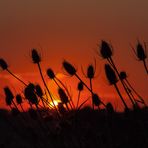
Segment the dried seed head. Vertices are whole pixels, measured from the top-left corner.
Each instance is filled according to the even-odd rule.
[[[36,92],[39,97],[42,97],[43,96],[43,92],[41,87],[39,86],[41,85],[36,85],[35,88]]]
[[[4,59],[0,59],[0,68],[1,66],[2,70],[6,70],[8,67],[8,66]]]
[[[72,77],[76,72],[76,70],[74,66],[68,62],[67,61],[63,61],[63,63],[62,63],[64,68],[68,74],[70,74]]]
[[[10,87],[5,87],[4,90],[6,98],[5,97],[6,101],[5,99],[7,105],[11,105],[12,101],[14,97],[14,96],[10,89],[8,88]]]
[[[112,104],[109,102],[108,104],[107,102],[106,108],[108,113],[110,114],[114,113],[114,109]]]
[[[67,104],[69,102],[68,97],[62,88],[59,88],[58,91],[58,93],[62,103],[65,104]]]
[[[127,75],[125,71],[121,71],[123,72],[120,72],[120,79],[123,80],[127,78]]]
[[[84,86],[82,82],[80,81],[78,84],[78,88],[76,88],[80,91],[84,90],[83,89],[83,85]]]
[[[47,75],[48,75],[50,79],[54,79],[55,77],[55,75],[52,69],[50,68],[48,69],[47,70]]]
[[[38,104],[38,99],[35,93],[35,88],[34,84],[31,83],[25,88],[24,93],[25,97],[30,103],[34,104]]]
[[[95,71],[93,65],[89,65],[87,71],[87,77],[90,79],[94,78]]]
[[[145,60],[146,58],[146,54],[144,49],[141,43],[138,42],[137,47],[137,56],[139,60]]]
[[[103,39],[101,45],[100,49],[100,53],[101,55],[104,59],[109,58],[112,56],[112,50],[110,45],[108,45],[110,44],[105,41]]]
[[[16,96],[16,100],[17,104],[21,104],[22,102],[22,98],[20,94],[17,94]]]
[[[97,94],[93,94],[92,97],[93,103],[95,106],[99,106],[101,103],[99,96]]]
[[[110,84],[110,85],[115,84],[118,80],[114,71],[109,64],[105,64],[105,70],[106,76]]]
[[[32,59],[33,63],[39,63],[41,60],[41,58],[36,49],[32,49]]]

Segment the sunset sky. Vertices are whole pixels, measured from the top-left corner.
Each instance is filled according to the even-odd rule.
[[[65,58],[70,61],[78,68],[78,72],[81,73],[81,65],[85,69],[88,64],[94,63],[94,57],[96,58],[97,64],[97,74],[98,76],[95,80],[94,89],[106,100],[110,96],[114,97],[117,96],[115,91],[108,85],[104,75],[104,61],[96,53],[98,48],[97,44],[103,39],[111,42],[114,48],[114,53],[113,58],[120,70],[125,70],[128,74],[129,80],[135,88],[145,99],[148,104],[148,92],[147,94],[148,81],[147,76],[144,70],[142,63],[137,61],[131,49],[130,44],[131,44],[135,47],[137,39],[148,43],[148,0],[126,0],[122,1],[118,0],[0,0],[0,58],[4,58],[10,66],[10,69],[25,81],[36,81],[41,83],[37,67],[32,62],[30,52],[32,48],[38,48],[42,56],[42,67],[44,71],[49,67],[53,68],[56,73],[59,73],[61,80],[66,81],[68,85],[74,85],[70,87],[76,87],[77,80],[74,84],[73,82],[74,78],[70,79],[60,74],[63,73],[62,62]],[[13,90],[21,90],[24,88],[19,85],[17,81],[15,80],[5,72],[0,72],[0,108],[5,105],[3,98],[3,87],[9,85],[13,87]],[[86,77],[83,81],[87,82]],[[47,76],[45,76],[45,77],[47,81]]]

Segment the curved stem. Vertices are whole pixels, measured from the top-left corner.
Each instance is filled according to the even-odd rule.
[[[131,89],[139,98],[143,103],[146,107],[145,101],[143,99],[132,86],[126,78],[125,80],[126,82]]]
[[[8,69],[6,69],[7,72],[19,81],[26,86],[28,85],[24,82],[14,74]]]
[[[57,80],[63,87],[66,91],[69,97],[71,102],[72,102],[72,106],[73,106],[73,108],[75,108],[75,106],[71,96],[67,88],[66,88],[66,86],[63,84],[63,82],[59,79],[56,76],[55,79],[54,79],[55,81]],[[55,79],[57,79],[55,80]]]
[[[92,86],[92,79],[90,77],[90,88],[93,93]],[[93,99],[92,100],[92,107],[94,111],[94,106]],[[93,94],[91,92],[92,98],[93,96]]]
[[[114,84],[114,86],[120,98],[126,109],[128,109],[128,108],[120,92],[116,84]]]
[[[76,108],[77,110],[78,108],[80,97],[81,91],[78,92],[78,96]]]
[[[57,109],[51,94],[44,79],[42,72],[41,67],[39,63],[37,63],[41,77],[45,87],[46,88],[52,102],[57,113],[60,118],[60,116],[58,110],[59,109]]]
[[[92,90],[85,84],[79,76],[75,73],[75,75],[78,79],[78,80],[82,82],[85,87],[92,93],[92,96],[94,94]],[[101,99],[100,101],[105,108],[106,106],[104,103],[104,101],[103,103]]]
[[[120,77],[120,75],[111,57],[110,56],[110,60],[112,64],[112,65],[118,76],[124,89],[130,100],[133,105],[134,105],[131,97],[128,92],[126,87],[123,81]]]
[[[147,67],[146,62],[147,61],[143,60],[144,67],[148,75],[148,70]]]

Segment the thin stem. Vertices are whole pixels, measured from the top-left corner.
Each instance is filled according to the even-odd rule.
[[[128,108],[120,92],[116,84],[114,84],[114,86],[120,98],[126,109],[128,109]]]
[[[93,93],[92,84],[92,79],[90,77],[90,88]],[[92,100],[92,107],[94,111],[94,106],[93,99]],[[93,98],[93,94],[91,92],[92,98]]]
[[[148,70],[147,67],[146,62],[147,61],[143,60],[144,67],[148,75]]]
[[[78,92],[78,96],[76,108],[77,110],[78,108],[80,97],[81,91]]]
[[[14,74],[8,69],[6,69],[9,74],[10,74],[19,81],[26,86],[28,85],[24,82]]]
[[[70,99],[70,100],[72,103],[73,108],[75,108],[75,106],[71,96],[68,90],[61,80],[56,77],[55,78],[54,80],[56,81],[57,80],[63,87],[66,91]]]
[[[143,99],[132,86],[126,78],[125,80],[128,85],[132,90],[139,98],[143,103],[146,107],[145,101]]]
[[[123,81],[120,77],[120,75],[111,57],[109,58],[111,63],[112,63],[112,65],[118,76],[125,91],[133,105],[134,105],[132,101],[132,99],[128,92],[126,87]]]
[[[75,73],[75,75],[83,84],[92,94],[93,95],[94,94],[90,88],[85,84],[79,76]],[[105,108],[106,106],[100,99],[100,101]]]
[[[55,104],[51,94],[48,88],[43,76],[41,68],[40,63],[37,63],[41,77],[45,87],[46,88],[52,102],[56,111],[57,111],[58,116],[60,117],[60,116]]]

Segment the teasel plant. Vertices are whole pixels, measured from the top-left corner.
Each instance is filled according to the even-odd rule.
[[[123,87],[125,91],[133,106],[134,108],[135,104],[132,98],[129,93],[129,92],[126,87],[123,80],[121,79],[120,78],[120,74],[112,58],[113,54],[113,49],[112,45],[107,42],[103,40],[102,41],[100,47],[100,53],[98,53],[102,58],[107,60],[108,62],[112,67],[115,71]]]
[[[69,107],[68,106],[69,101],[68,97],[65,92],[62,88],[58,88],[58,92],[60,99],[63,105],[64,103],[68,111],[70,111]]]
[[[19,94],[17,94],[15,98],[16,98],[17,105],[18,104],[21,108],[24,113],[25,111],[22,104],[23,103],[22,98],[23,97]]]
[[[12,109],[12,106],[11,105],[13,104],[15,108],[19,111],[19,110],[17,106],[14,101],[14,96],[12,92],[9,87],[4,87],[5,99],[7,105]]]
[[[95,78],[96,68],[96,61],[95,59],[95,63],[94,67],[93,64],[88,65],[86,74],[85,75],[84,71],[82,67],[82,71],[85,77],[89,79],[90,87],[91,91],[93,92],[92,80]],[[92,107],[94,110],[94,105],[93,100],[92,98]],[[93,98],[93,94],[91,92],[91,94]]]
[[[139,61],[142,61],[146,72],[148,75],[148,69],[146,63],[147,54],[146,51],[146,45],[145,41],[143,44],[139,41],[138,41],[136,47],[136,49],[133,49],[135,48],[131,46],[132,49],[135,55]]]
[[[50,79],[54,81],[56,85],[60,88],[63,87],[67,94],[70,100],[69,103],[72,110],[73,108],[74,110],[75,106],[73,102],[72,98],[68,89],[63,82],[59,79],[51,68],[48,68],[47,70],[47,74]]]
[[[62,64],[66,72],[71,76],[75,76],[79,81],[83,83],[83,84],[92,95],[95,93],[87,86],[87,85],[80,77],[77,73],[77,71],[75,67],[70,63],[68,61],[64,60]],[[106,107],[106,106],[102,100],[100,100],[102,105],[105,107]]]
[[[8,65],[4,59],[0,58],[0,68],[4,71],[5,70],[6,71],[12,76],[24,85],[27,86],[27,84],[13,73],[8,67]]]
[[[128,107],[119,89],[116,83],[118,82],[118,79],[114,70],[109,64],[105,64],[105,71],[106,77],[109,83],[109,84],[114,86],[122,102],[125,108],[125,110],[128,110]]]
[[[126,86],[130,93],[133,97],[135,101],[140,103],[144,104],[145,108],[147,106],[143,98],[133,87],[127,78],[128,77],[125,71],[121,71],[120,74],[120,79],[122,79],[124,81]],[[136,93],[134,94],[140,99],[135,99],[132,92]]]
[[[78,92],[78,97],[76,105],[76,109],[78,109],[79,105],[80,96],[82,91],[83,91],[84,87],[82,82],[80,81],[78,84],[77,88]]]
[[[31,54],[32,52],[32,60],[34,64],[37,64],[39,71],[39,72],[41,76],[41,78],[46,89],[48,93],[54,107],[57,113],[58,117],[60,117],[60,115],[56,106],[54,102],[53,97],[45,81],[41,67],[40,63],[41,61],[41,57],[36,49],[32,49]]]

